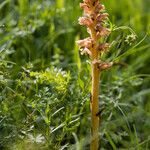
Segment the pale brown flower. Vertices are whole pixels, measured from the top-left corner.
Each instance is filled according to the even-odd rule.
[[[109,14],[108,13],[104,13],[102,14],[98,14],[97,19],[96,17],[97,22],[101,22],[106,20],[107,19],[108,19]]]
[[[85,39],[76,41],[80,48],[87,47],[87,48],[91,48],[94,43],[92,39],[91,38],[87,38]]]
[[[95,12],[96,14],[104,10],[105,9],[104,5],[101,4],[97,1],[95,8],[94,14]]]
[[[98,40],[100,37],[107,37],[110,33],[110,29],[104,27],[100,27],[97,31],[96,36]]]
[[[83,3],[80,3],[80,7],[84,10],[84,13],[86,13],[90,14],[91,13],[91,9],[90,8],[87,4]]]
[[[88,54],[90,57],[92,55],[91,51],[87,48],[86,47],[82,49],[80,49],[81,53],[81,55]]]
[[[100,70],[103,71],[101,70],[106,70],[112,67],[113,66],[113,62],[101,62],[98,67],[99,67]]]
[[[107,52],[110,46],[110,44],[108,43],[103,43],[99,45],[97,49],[101,52]]]
[[[93,22],[90,18],[86,17],[80,17],[79,20],[78,20],[80,25],[84,25],[88,27],[91,27],[93,23]]]

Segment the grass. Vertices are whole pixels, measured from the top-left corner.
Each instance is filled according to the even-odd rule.
[[[76,40],[87,36],[85,29],[79,27],[77,19],[82,13],[79,7],[79,0],[72,1],[68,0],[55,1],[53,0],[36,1],[30,0],[14,1],[6,0],[0,3],[0,94],[0,149],[5,150],[13,149],[24,150],[30,145],[30,149],[34,150],[39,149],[45,150],[52,149],[56,150],[61,149],[89,149],[90,125],[90,111],[89,107],[90,91],[90,65],[86,56],[80,56],[77,48],[75,44]],[[109,39],[112,44],[111,50],[108,54],[103,56],[103,59],[113,60],[118,59],[128,64],[127,68],[115,67],[103,73],[101,83],[101,97],[102,101],[100,104],[103,108],[101,114],[102,120],[102,127],[100,132],[102,150],[114,149],[129,150],[135,149],[146,150],[150,149],[150,112],[149,75],[150,71],[149,66],[150,61],[149,56],[150,50],[149,46],[150,36],[149,27],[150,29],[150,12],[149,8],[150,4],[149,0],[136,0],[132,1],[128,0],[117,0],[109,1],[103,0],[106,8],[110,15],[110,20],[113,27],[127,26],[133,29],[137,36],[136,41],[132,41],[126,42],[127,35],[131,35],[130,30],[125,29],[114,31]]]

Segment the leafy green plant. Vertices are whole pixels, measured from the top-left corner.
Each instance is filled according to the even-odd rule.
[[[80,55],[76,41],[88,36],[84,29],[78,25],[78,17],[82,12],[78,4],[81,0],[35,0],[3,0],[0,4],[0,149],[5,150],[20,150],[29,149],[36,150],[80,149],[89,150],[90,144],[90,123],[91,119],[89,106],[90,102],[91,80],[90,76],[91,72],[91,65],[86,56]],[[100,100],[101,126],[99,134],[101,141],[101,150],[107,150],[116,148],[119,149],[135,149],[148,150],[150,146],[150,121],[149,116],[150,98],[149,75],[150,71],[149,66],[150,61],[149,56],[149,39],[149,29],[150,21],[149,17],[150,11],[149,7],[150,5],[150,0],[120,0],[122,1],[115,0],[111,1],[102,1],[107,8],[107,12],[110,14],[108,24],[112,31],[110,35],[107,39],[111,46],[107,54],[102,56],[102,60],[113,61],[123,61],[129,65],[123,68],[119,67],[114,67],[109,70],[109,74],[106,70],[101,74],[100,87],[101,91],[99,96]],[[134,32],[130,28],[134,29],[137,35],[138,42],[134,41]]]

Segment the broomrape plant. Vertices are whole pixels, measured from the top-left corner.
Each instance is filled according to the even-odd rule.
[[[80,7],[84,10],[84,16],[79,18],[79,24],[87,27],[87,32],[89,33],[89,37],[86,38],[81,40],[77,41],[77,43],[79,46],[81,53],[81,54],[85,54],[89,55],[91,60],[92,76],[92,80],[91,99],[90,103],[91,113],[91,128],[92,132],[91,141],[91,150],[97,150],[99,147],[99,128],[100,124],[99,105],[99,98],[98,100],[99,94],[99,89],[100,75],[102,71],[111,67],[115,64],[119,64],[118,63],[108,62],[102,62],[101,58],[102,54],[107,52],[110,46],[110,44],[106,42],[105,42],[111,31],[110,30],[107,26],[108,18],[108,13],[105,13],[105,7],[98,1],[100,0],[83,0],[83,3],[80,3]]]

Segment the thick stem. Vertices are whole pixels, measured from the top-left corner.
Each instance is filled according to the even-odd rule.
[[[92,137],[91,146],[90,145],[91,149],[92,150],[98,150],[99,146],[99,122],[100,124],[99,116],[97,115],[99,111],[99,88],[100,74],[100,70],[98,68],[98,64],[96,63],[92,63],[92,88],[91,95],[92,93],[91,102],[91,123],[92,121],[91,125],[92,135],[91,139]]]

